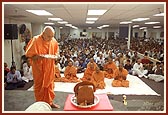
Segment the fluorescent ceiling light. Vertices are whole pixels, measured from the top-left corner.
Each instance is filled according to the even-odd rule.
[[[161,22],[159,22],[147,22],[144,24],[157,24]]]
[[[151,19],[149,18],[137,18],[135,19],[130,20],[132,21],[143,21]]]
[[[74,26],[70,26],[73,27],[71,28],[78,29],[78,28]]]
[[[130,21],[123,21],[125,22],[120,22],[120,24],[129,24],[133,22]]]
[[[61,29],[64,27],[59,27]]]
[[[131,26],[134,28],[139,27],[139,25],[133,25],[135,26]]]
[[[102,29],[102,27],[97,27],[98,29]]]
[[[141,29],[146,29],[148,27],[140,27],[142,28],[138,28]]]
[[[92,24],[96,22],[93,21],[86,21],[87,24]]]
[[[164,16],[164,13],[161,13],[153,15],[154,16]]]
[[[88,18],[85,20],[90,20],[95,21],[99,18]]]
[[[54,25],[54,23],[47,22],[43,24],[50,25]]]
[[[73,25],[71,24],[65,24],[65,26],[67,26],[71,27]]]
[[[63,21],[57,23],[61,24],[67,24],[69,22]]]
[[[92,27],[88,27],[88,29],[92,29]]]
[[[161,26],[153,26],[153,28],[161,28]]]
[[[27,11],[34,14],[42,16],[43,16],[47,15],[45,16],[54,15],[44,10],[25,10]]]
[[[88,10],[88,14],[86,15],[102,15],[108,10]]]
[[[48,18],[48,20],[57,21],[62,21],[64,19],[58,18]]]
[[[101,27],[109,27],[109,25],[104,25]]]

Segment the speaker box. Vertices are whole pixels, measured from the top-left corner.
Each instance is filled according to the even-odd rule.
[[[4,24],[4,39],[18,39],[18,31],[17,24]]]

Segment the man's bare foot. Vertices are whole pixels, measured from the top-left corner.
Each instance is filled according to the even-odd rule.
[[[60,106],[56,104],[53,103],[51,106],[53,108],[60,108]]]

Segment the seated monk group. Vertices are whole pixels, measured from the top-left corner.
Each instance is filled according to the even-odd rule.
[[[80,82],[80,80],[85,81],[92,82],[98,90],[99,89],[103,89],[105,88],[105,84],[104,79],[106,77],[112,79],[110,78],[114,78],[114,80],[112,82],[112,86],[115,87],[129,87],[129,82],[130,81],[126,80],[126,76],[128,75],[128,71],[127,70],[123,68],[123,64],[119,64],[119,65],[118,69],[110,57],[109,60],[105,67],[105,70],[107,71],[101,71],[100,69],[94,61],[94,60],[91,59],[89,63],[88,62],[87,67],[82,78],[79,80],[77,76],[77,68],[73,66],[73,65],[72,61],[69,61],[68,65],[65,69],[64,74],[65,77],[61,77],[60,72],[57,66],[55,66],[55,81],[68,82]],[[57,62],[56,63],[57,65]]]
[[[129,82],[130,81],[126,80],[128,73],[128,71],[127,70],[123,68],[123,64],[119,64],[119,66],[114,72],[114,80],[112,82],[112,86],[115,87],[129,87]]]
[[[112,61],[112,58],[108,58],[108,62],[104,65],[104,71],[105,77],[110,79],[113,78],[114,78],[114,72],[116,68],[117,70],[117,67],[115,63],[115,62]]]

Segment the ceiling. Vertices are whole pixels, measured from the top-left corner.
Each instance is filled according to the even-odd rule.
[[[76,2],[70,3],[65,3],[67,2],[62,3],[56,2],[51,2],[53,3],[48,2],[48,4],[44,3],[39,3],[35,2],[27,3],[24,2],[20,3],[5,3],[4,6],[4,17],[33,23],[40,23],[49,22],[47,18],[61,18],[66,21],[79,28],[85,28],[89,27],[96,28],[105,24],[110,24],[109,28],[118,27],[120,22],[123,21],[131,21],[132,19],[139,18],[149,18],[151,19],[146,22],[153,21],[158,21],[161,23],[155,25],[160,25],[164,28],[164,17],[157,17],[152,15],[157,14],[161,12],[164,12],[165,3],[161,2],[153,3],[155,2],[147,3],[143,2],[139,3],[138,2],[130,3],[126,3],[118,2],[120,3],[114,2],[102,3],[94,3],[90,2],[90,3],[86,2],[78,3],[80,2],[74,3]],[[104,15],[100,16],[89,16],[87,15],[87,11],[91,9],[106,9],[107,11]],[[33,14],[26,11],[24,10],[34,10],[36,9],[41,10],[45,10],[53,14],[53,16],[38,16]],[[85,24],[87,16],[88,17],[98,17],[98,20],[93,24]],[[131,25],[139,24],[141,28],[143,26],[152,27],[153,25],[144,25],[144,21],[142,22],[133,22]],[[63,24],[59,24],[55,21],[55,25],[59,27],[61,26],[64,27],[64,25]]]

